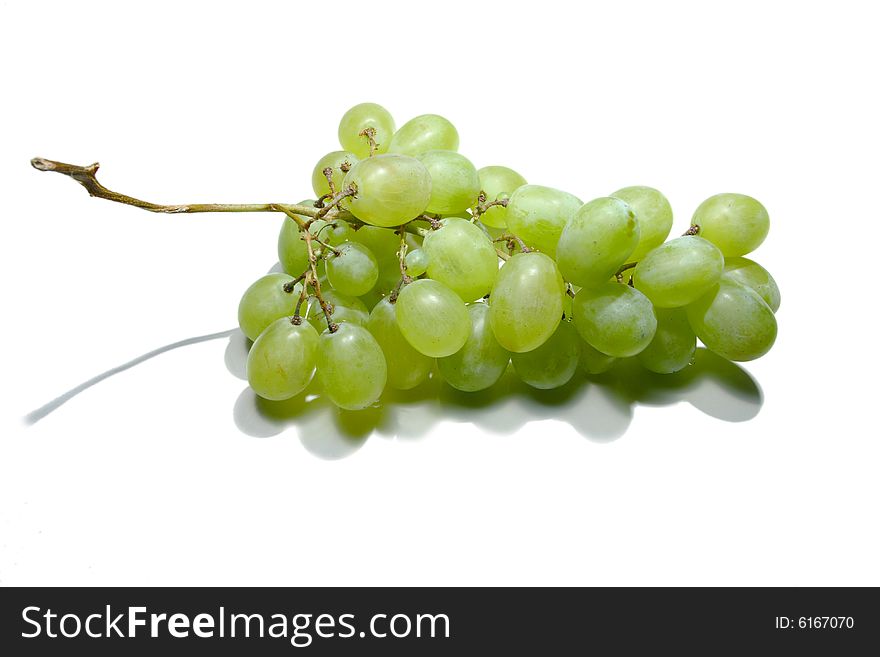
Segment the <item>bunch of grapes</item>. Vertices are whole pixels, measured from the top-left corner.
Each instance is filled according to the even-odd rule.
[[[672,209],[658,190],[636,185],[584,203],[570,192],[528,183],[518,172],[503,166],[476,167],[458,151],[458,130],[441,115],[422,115],[397,128],[387,109],[366,102],[346,111],[337,130],[341,148],[322,157],[313,169],[312,184],[315,198],[287,208],[278,241],[278,256],[284,271],[259,278],[245,293],[239,305],[239,324],[252,343],[247,362],[248,383],[265,399],[282,400],[301,394],[315,376],[326,396],[342,409],[357,410],[376,404],[386,387],[413,389],[436,371],[449,386],[471,393],[495,384],[510,365],[523,383],[545,390],[565,385],[580,368],[594,375],[610,369],[617,359],[636,357],[647,370],[665,375],[692,365],[697,341],[727,360],[748,361],[764,355],[775,342],[780,295],[775,281],[765,268],[744,257],[762,243],[770,229],[767,211],[755,198],[726,192],[707,199],[695,211],[689,231],[666,242],[672,226]]]

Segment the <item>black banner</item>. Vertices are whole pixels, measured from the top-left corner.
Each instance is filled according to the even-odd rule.
[[[151,588],[36,588],[0,590],[0,647],[5,655],[50,655],[59,654],[120,655],[132,650],[174,655],[212,654],[415,655],[450,655],[465,650],[510,651],[514,654],[565,654],[599,649],[625,655],[637,651],[706,655],[739,650],[754,654],[865,654],[880,648],[880,606],[876,589],[806,588],[685,588],[559,589],[537,588],[470,589],[378,588],[294,589],[218,588],[184,589]]]

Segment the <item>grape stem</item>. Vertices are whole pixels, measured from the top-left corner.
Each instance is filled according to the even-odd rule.
[[[681,236],[694,236],[699,234],[700,230],[700,225],[696,224],[689,227],[689,229]]]
[[[294,314],[291,318],[291,323],[295,325],[300,325],[302,322],[301,309],[303,304],[308,297],[308,285],[303,285],[295,310]],[[305,278],[305,272],[303,276]]]
[[[493,240],[495,242],[505,242],[511,252],[515,247],[518,244],[523,253],[528,253],[532,250],[526,245],[522,239],[512,234],[504,234]]]
[[[359,135],[367,138],[369,143],[369,157],[373,157],[378,147],[378,144],[375,140],[376,131],[375,127],[367,127],[360,132]]]
[[[326,179],[331,195],[336,194],[335,184],[332,177],[333,173],[332,167],[325,167],[322,172]]]
[[[210,203],[171,205],[159,204],[142,200],[110,190],[100,183],[95,176],[100,165],[96,163],[84,166],[70,164],[37,157],[31,160],[31,166],[40,171],[49,171],[62,174],[80,183],[86,190],[90,196],[140,208],[154,213],[173,214],[184,214],[218,212],[283,212],[296,222],[301,230],[306,229],[314,220],[331,216],[336,219],[348,222],[356,229],[366,225],[347,211],[338,209],[338,201],[318,206],[307,204],[264,203],[252,204],[222,204]],[[424,237],[430,231],[407,222],[406,231]],[[355,194],[357,190],[344,194],[348,196]],[[425,219],[423,215],[412,220]]]
[[[473,215],[476,220],[489,209],[496,206],[507,207],[509,199],[505,198],[493,200],[487,202],[487,197],[485,192],[481,191],[478,197],[478,203],[473,209]]]

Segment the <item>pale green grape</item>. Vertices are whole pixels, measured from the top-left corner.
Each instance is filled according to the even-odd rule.
[[[725,258],[723,277],[734,280],[755,290],[775,313],[780,306],[781,296],[775,281],[768,271],[752,260],[742,257]]]
[[[255,340],[266,327],[279,318],[292,316],[301,292],[301,285],[297,284],[291,293],[284,292],[284,286],[295,279],[291,276],[281,273],[273,273],[262,277],[253,283],[245,292],[240,301],[238,309],[238,319],[241,330],[250,340]]]
[[[429,150],[446,150],[457,151],[459,144],[459,135],[453,124],[443,117],[435,114],[425,114],[412,119],[399,128],[392,137],[388,152],[401,154],[415,157]]]
[[[455,151],[447,150],[432,150],[421,154],[418,158],[428,170],[431,178],[431,197],[426,209],[429,213],[446,215],[463,212],[476,203],[480,190],[480,181],[475,167],[469,160]]]
[[[763,205],[755,199],[742,194],[726,193],[713,196],[701,203],[695,212],[691,224],[700,226],[699,235],[715,244],[721,251],[725,257],[730,257],[746,255],[757,248],[765,239],[769,230],[769,216]]]
[[[512,354],[511,359],[515,372],[522,381],[531,386],[540,389],[553,389],[565,384],[573,377],[578,365],[581,339],[571,322],[566,320],[560,322],[556,330],[547,341],[532,351]]]
[[[427,269],[429,260],[426,252],[424,248],[418,248],[408,252],[405,258],[405,264],[407,272],[411,277],[416,278],[425,273]]]
[[[474,392],[488,388],[498,381],[508,366],[510,354],[497,342],[489,320],[490,307],[484,303],[471,303],[467,307],[471,328],[469,336],[463,347],[451,355],[437,360],[438,368],[443,378],[451,386],[464,392]]]
[[[395,130],[395,123],[389,112],[380,105],[373,103],[361,103],[348,110],[341,119],[338,130],[339,141],[343,149],[352,153],[360,159],[367,158],[370,154],[369,140],[360,133],[367,128],[374,128],[376,132],[374,138],[377,145],[376,153],[383,153],[387,151],[393,134]]]
[[[247,373],[249,384],[256,394],[270,400],[282,400],[291,398],[303,391],[311,380],[314,373],[319,339],[317,333],[312,326],[306,323],[295,325],[286,317],[275,321],[262,332],[252,346],[247,357]]]
[[[649,345],[636,356],[645,368],[653,372],[661,374],[669,374],[682,370],[693,362],[696,346],[696,338],[688,320],[686,311],[682,308],[675,308],[669,309],[659,308],[655,310],[657,318],[657,329],[654,337]]]
[[[519,353],[530,351],[540,346],[554,333],[561,319],[563,310],[564,282],[555,262],[545,254],[536,252],[514,254],[500,269],[490,300],[490,322],[495,335],[501,345],[509,351]]]
[[[719,280],[724,266],[724,258],[718,248],[710,242],[698,236],[684,236],[669,241],[651,251],[639,262],[633,273],[633,285],[648,297],[655,306],[668,308],[684,306],[699,298]]]
[[[358,298],[343,294],[329,287],[322,287],[322,296],[332,307],[331,319],[334,323],[352,323],[362,326],[366,326],[369,318],[369,313],[363,301]],[[326,316],[315,297],[310,298],[306,318],[319,333],[327,328]]]
[[[647,186],[633,186],[623,188],[610,195],[627,203],[634,212],[639,225],[640,233],[639,241],[635,249],[628,257],[629,261],[636,262],[640,260],[651,250],[663,243],[669,234],[673,223],[673,214],[669,202],[663,194],[657,190]]]
[[[396,302],[397,319],[401,332],[409,343],[418,351],[428,356],[438,358],[451,355],[460,349],[465,343],[470,332],[470,322],[465,305],[457,294],[440,282],[429,279],[419,279],[403,287]]]
[[[309,265],[307,244],[301,237],[301,233],[295,221],[288,217],[284,217],[278,239],[278,258],[285,272],[294,276],[298,276],[304,272]]]
[[[388,367],[388,384],[394,388],[404,390],[411,389],[427,379],[434,360],[414,349],[404,337],[399,328],[396,315],[396,304],[392,304],[387,297],[377,303],[370,314],[367,327],[382,348]]]
[[[349,323],[340,324],[336,332],[324,331],[319,338],[317,354],[317,377],[324,393],[335,405],[347,410],[360,410],[376,403],[384,390],[387,374],[387,366],[383,352],[379,344],[370,332],[364,327]]]
[[[310,233],[318,239],[325,243],[335,246],[347,241],[353,240],[354,230],[348,222],[339,219],[328,222],[323,219],[316,219],[310,224],[309,229]]]
[[[510,231],[524,241],[526,245],[554,257],[559,239],[565,225],[575,214],[582,205],[581,201],[573,195],[560,190],[544,186],[527,184],[520,187],[511,194],[507,208],[507,224]]]
[[[417,159],[403,155],[385,154],[362,160],[353,166],[344,179],[343,186],[356,185],[357,195],[348,199],[347,206],[355,217],[367,223],[382,227],[396,227],[423,213],[427,207],[431,197],[431,177],[424,165]]]
[[[322,157],[316,164],[312,174],[312,188],[318,198],[330,193],[330,189],[326,177],[323,172],[328,167],[332,169],[331,177],[333,181],[336,192],[341,191],[346,172],[342,170],[343,165],[348,164],[348,169],[360,160],[354,154],[348,151],[334,151]]]
[[[580,367],[588,374],[595,375],[601,374],[611,369],[617,361],[617,358],[605,354],[597,350],[585,341],[581,340],[580,346],[579,363]]]
[[[605,197],[593,200],[580,207],[563,229],[558,241],[556,256],[560,270],[566,280],[581,286],[595,286],[607,282],[627,259],[639,241],[640,230],[638,221],[632,209],[623,201],[617,198]]]
[[[334,289],[344,294],[352,296],[359,296],[370,291],[377,282],[379,274],[379,267],[376,258],[368,248],[356,242],[347,242],[337,247],[337,254],[331,255],[326,264],[327,278]]]
[[[427,273],[429,277],[442,283],[454,291],[466,302],[473,301],[482,297],[489,293],[498,273],[498,257],[492,243],[486,234],[475,225],[463,219],[446,219],[442,227],[428,235],[425,239],[423,247],[428,259]]]
[[[477,172],[479,178],[481,191],[486,194],[487,201],[495,201],[501,196],[508,198],[518,188],[528,183],[519,173],[505,166],[492,165],[481,168]],[[507,228],[507,208],[500,206],[493,206],[480,216],[480,221],[487,226],[498,228]]]
[[[575,296],[572,309],[575,326],[583,339],[602,353],[619,358],[633,356],[645,349],[654,337],[657,325],[657,320],[650,300],[643,294],[632,287],[614,282],[610,282],[598,287],[581,289]]]
[[[722,277],[718,284],[703,296],[686,308],[688,319],[694,331],[707,348],[728,360],[745,361],[756,359],[768,352],[775,341],[777,333],[777,324],[772,310],[755,290],[734,280]]]

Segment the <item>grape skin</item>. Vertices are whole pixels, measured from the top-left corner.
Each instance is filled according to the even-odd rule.
[[[256,394],[266,399],[277,401],[291,398],[304,390],[311,380],[315,369],[319,338],[317,333],[312,326],[306,323],[295,325],[287,318],[281,318],[269,325],[259,336],[251,347],[247,360],[247,373],[249,384]]]
[[[485,233],[473,224],[462,219],[446,219],[442,227],[425,237],[423,248],[428,258],[427,273],[429,277],[442,283],[454,291],[466,302],[473,301],[482,297],[489,293],[498,274],[498,258],[493,245]]]
[[[643,186],[632,186],[620,189],[610,195],[626,202],[633,211],[639,224],[640,234],[638,244],[628,259],[634,262],[638,262],[650,251],[663,243],[669,234],[673,223],[673,214],[669,202],[663,194],[654,188]]]
[[[669,374],[682,370],[693,362],[696,346],[696,337],[688,321],[686,310],[680,308],[668,309],[658,308],[654,310],[657,317],[657,329],[654,337],[649,345],[636,356],[646,369],[659,374]]]
[[[615,198],[607,197],[593,200],[583,205],[563,228],[557,247],[557,261],[561,272],[566,280],[581,286],[598,285],[608,281],[625,262],[639,242],[640,234],[639,224],[635,214],[625,202]]]
[[[753,198],[742,194],[726,193],[713,196],[703,202],[694,213],[691,224],[699,227],[699,235],[714,243],[721,251],[725,257],[743,256],[756,249],[765,239],[769,231],[769,217],[767,211],[762,204]]]
[[[426,209],[431,198],[431,177],[425,166],[416,158],[394,154],[384,154],[362,160],[353,166],[344,179],[343,187],[354,186],[358,193],[348,200],[347,207],[357,218],[369,224],[382,227],[396,227],[422,214]]]
[[[537,389],[553,389],[563,386],[572,378],[578,367],[581,340],[576,330],[570,321],[565,320],[560,322],[556,330],[548,340],[532,351],[512,354],[511,361],[518,377],[525,383]]]
[[[747,258],[741,257],[733,257],[725,260],[723,277],[734,280],[755,290],[769,306],[774,313],[778,311],[782,299],[776,282],[770,273],[759,264]]]
[[[687,235],[665,243],[648,253],[642,261],[638,263],[633,273],[633,285],[642,292],[658,307],[670,308],[684,306],[694,301],[712,287],[720,279],[724,266],[724,258],[719,249],[712,243],[700,237]]]
[[[435,114],[426,114],[415,117],[400,127],[394,134],[389,145],[388,152],[416,157],[430,150],[442,150],[457,151],[459,144],[459,135],[453,124],[443,117]]]
[[[332,169],[331,180],[332,178],[336,192],[342,190],[342,184],[346,174],[341,168],[343,164],[347,164],[349,168],[360,160],[354,154],[348,151],[334,151],[322,157],[316,164],[312,173],[312,187],[317,198],[331,193],[328,182],[324,173],[324,169],[328,167]]]
[[[520,187],[511,194],[507,208],[507,223],[510,231],[524,241],[526,245],[554,257],[559,239],[566,224],[583,204],[576,196],[560,190],[539,185],[528,184]]]
[[[493,331],[500,344],[509,351],[519,353],[530,351],[540,346],[553,334],[561,320],[565,293],[564,282],[555,262],[548,255],[538,252],[514,254],[500,269],[490,300],[490,320]]]
[[[280,318],[292,316],[301,292],[301,285],[297,284],[296,289],[290,293],[284,291],[284,286],[295,279],[291,276],[281,273],[273,273],[262,277],[253,283],[245,292],[240,301],[238,309],[238,319],[241,330],[250,340],[255,340],[271,323]]]
[[[337,406],[346,410],[359,410],[369,407],[378,401],[384,389],[387,376],[387,367],[384,355],[378,342],[366,328],[351,323],[339,324],[337,331],[326,330],[319,336],[317,354],[317,377],[324,394]]]
[[[734,280],[723,278],[706,294],[686,308],[689,322],[695,333],[708,349],[731,361],[748,361],[758,358],[768,352],[775,342],[777,331],[777,323],[772,310],[756,291]]]
[[[368,248],[356,242],[348,242],[337,247],[337,253],[332,255],[327,261],[326,266],[327,278],[333,288],[344,294],[352,296],[359,296],[367,293],[373,288],[379,278],[379,267],[376,258]]]
[[[651,301],[637,290],[627,285],[614,282],[610,282],[596,288],[584,288],[577,293],[574,299],[572,310],[575,325],[584,340],[600,352],[619,358],[634,356],[646,348],[653,338],[657,327],[657,320]]]
[[[439,358],[451,355],[460,349],[465,343],[470,333],[470,321],[466,307],[457,294],[440,282],[430,279],[419,279],[403,287],[397,300],[397,319],[401,332],[409,343],[418,351],[430,357]]]
[[[474,303],[467,306],[471,328],[469,336],[463,347],[451,355],[437,359],[438,369],[444,380],[452,387],[465,392],[474,392],[486,389],[493,385],[501,378],[509,363],[510,355],[497,341],[489,321],[489,306],[484,303]]]
[[[390,144],[391,138],[395,130],[395,123],[389,112],[383,107],[374,103],[361,103],[348,110],[341,119],[338,130],[338,138],[343,149],[352,153],[357,157],[362,159],[370,156],[369,139],[360,133],[367,128],[375,128],[376,153],[380,154],[386,152]]]
[[[396,315],[396,304],[391,303],[387,297],[378,302],[371,312],[366,326],[382,348],[388,368],[388,385],[399,390],[410,390],[426,380],[434,361],[411,346],[400,331]]]
[[[477,172],[481,189],[486,195],[487,201],[495,201],[502,195],[508,198],[517,189],[527,184],[526,179],[514,170],[504,166],[493,165],[481,168]],[[493,206],[480,215],[480,221],[487,226],[495,228],[507,228],[507,208],[502,206]]]
[[[431,178],[431,197],[426,209],[429,213],[446,215],[463,212],[475,203],[480,191],[480,181],[475,167],[468,159],[456,152],[447,150],[430,150],[417,157],[427,169]]]

